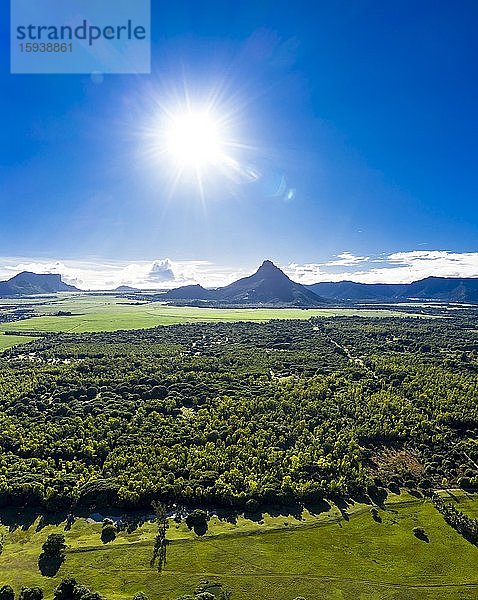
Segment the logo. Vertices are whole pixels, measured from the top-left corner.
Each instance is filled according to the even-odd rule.
[[[150,38],[150,0],[11,0],[11,72],[28,74],[71,73],[150,73],[151,49]]]

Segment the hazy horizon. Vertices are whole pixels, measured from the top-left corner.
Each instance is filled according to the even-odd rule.
[[[200,284],[205,287],[220,287],[253,273],[267,257],[261,258],[249,266],[238,267],[216,264],[206,261],[176,261],[169,258],[130,262],[121,261],[75,260],[53,261],[37,259],[19,258],[0,258],[0,279],[7,279],[23,271],[60,274],[65,282],[85,290],[114,289],[122,284],[143,289],[167,289],[190,284]],[[373,257],[356,256],[346,251],[324,263],[297,264],[293,263],[282,264],[272,259],[292,280],[305,285],[325,281],[354,281],[362,283],[410,283],[429,276],[446,277],[478,277],[478,253],[454,253],[443,251],[418,251]]]

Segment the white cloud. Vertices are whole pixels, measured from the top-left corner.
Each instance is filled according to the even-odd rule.
[[[409,283],[429,276],[452,277],[478,277],[478,252],[462,253],[455,253],[447,251],[423,251],[397,252],[371,259],[371,257],[355,257],[348,259],[348,253],[342,253],[337,260],[325,263],[291,264],[286,269],[287,274],[293,279],[301,283],[308,284],[320,281],[335,281],[348,280],[366,283]],[[375,265],[382,265],[366,269],[355,269],[344,271],[335,267],[353,266],[362,262]]]
[[[174,281],[175,279],[175,275],[173,271],[171,262],[169,258],[161,260],[158,260],[154,262],[150,271],[148,277],[151,282],[156,282],[160,283]]]
[[[7,279],[22,271],[29,271],[37,273],[58,273],[62,275],[63,281],[84,290],[90,290],[113,289],[120,285],[127,285],[143,289],[163,289],[175,287],[182,285],[199,283],[204,286],[215,287],[225,285],[249,273],[203,261],[177,261],[167,258],[131,263],[116,261],[98,261],[93,259],[85,261],[71,260],[62,261],[11,257],[0,257],[0,280]]]
[[[172,288],[182,285],[199,283],[207,288],[223,286],[252,273],[255,269],[236,269],[206,261],[192,260],[175,261],[169,258],[161,258],[151,261],[138,261],[133,263],[90,259],[85,261],[71,260],[49,260],[37,258],[0,257],[0,280],[7,279],[24,270],[40,273],[60,273],[65,282],[86,290],[113,289],[121,284],[144,289]],[[349,252],[340,253],[329,261],[317,263],[291,264],[281,267],[294,281],[306,284],[327,281],[349,280],[367,283],[408,283],[431,275],[450,277],[478,277],[478,252],[458,253],[437,250],[433,251],[416,250],[408,252],[399,252],[374,257],[356,256]]]
[[[329,261],[323,265],[330,266],[354,266],[357,264],[363,263],[368,261],[370,257],[362,256],[357,256],[347,251],[344,252],[337,255],[335,260]]]

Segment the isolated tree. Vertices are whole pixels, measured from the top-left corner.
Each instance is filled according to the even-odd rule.
[[[117,530],[113,522],[109,519],[104,519],[102,527],[101,538],[102,542],[106,544],[112,541],[116,538]]]
[[[47,539],[44,543],[42,547],[43,554],[47,557],[52,557],[50,558],[59,557],[64,557],[66,552],[66,547],[65,538],[64,534],[58,533],[54,533],[49,535]]]
[[[157,532],[153,549],[153,554],[150,563],[151,567],[153,567],[157,561],[157,568],[160,572],[166,563],[167,544],[166,533],[168,527],[166,505],[159,503],[153,501],[152,506],[155,511],[156,516]]]
[[[196,509],[187,515],[185,520],[187,525],[190,529],[196,527],[207,526],[207,521],[208,517],[207,512],[201,509]]]
[[[64,561],[66,557],[66,549],[65,536],[62,534],[55,533],[49,535],[42,547],[42,552],[39,557],[38,566],[43,576],[55,576],[61,565]]]

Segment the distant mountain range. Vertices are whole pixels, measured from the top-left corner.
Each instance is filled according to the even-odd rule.
[[[268,304],[307,307],[324,305],[331,302],[354,301],[402,301],[410,299],[431,300],[450,302],[478,302],[478,278],[454,278],[430,277],[408,284],[366,284],[349,281],[333,282],[324,282],[308,285],[302,285],[294,282],[282,271],[267,259],[253,275],[241,279],[225,287],[210,290],[198,285],[183,286],[166,292],[163,297],[169,300],[193,301],[197,300],[228,304],[245,305]]]
[[[130,293],[139,292],[142,290],[126,285],[121,285],[119,286],[113,290],[114,292],[123,293]]]
[[[175,300],[207,300],[225,304],[246,305],[268,304],[306,307],[323,305],[329,302],[318,295],[312,290],[300,284],[294,282],[282,271],[270,261],[266,260],[253,275],[238,280],[227,286],[213,290],[208,290],[199,285],[184,286],[164,293],[164,298]]]
[[[69,291],[80,291],[75,287],[64,283],[59,274],[37,274],[25,271],[16,275],[9,280],[0,282],[0,296],[16,296],[38,294],[51,293]]]
[[[321,282],[309,285],[302,285],[293,281],[280,269],[267,259],[253,275],[238,280],[227,286],[209,290],[199,285],[189,285],[176,288],[162,294],[159,298],[175,302],[190,303],[198,300],[202,303],[240,305],[266,305],[308,307],[324,306],[333,302],[359,301],[396,302],[412,299],[451,302],[478,302],[478,278],[456,278],[430,277],[408,284],[366,284],[349,281],[333,282]],[[8,280],[0,282],[0,296],[16,296],[62,292],[77,292],[82,290],[63,282],[60,274],[37,274],[29,272],[22,272]],[[119,286],[115,291],[119,293],[134,293],[140,291],[128,286]]]
[[[451,302],[478,302],[478,278],[458,278],[429,277],[409,284],[367,284],[348,281],[336,282],[322,282],[306,286],[310,290],[330,300],[340,301],[345,300],[364,300],[397,301],[409,299],[432,300]]]

